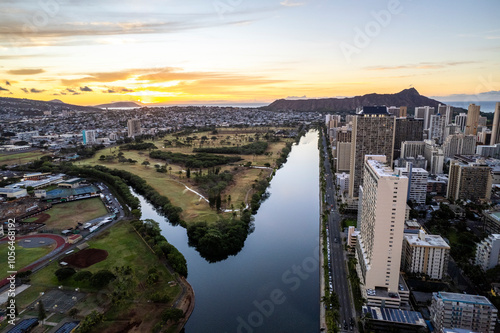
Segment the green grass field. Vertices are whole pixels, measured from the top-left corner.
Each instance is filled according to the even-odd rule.
[[[148,151],[123,151],[124,157],[136,160],[136,164],[103,161],[99,160],[101,155],[111,155],[120,152],[118,147],[102,149],[93,158],[77,162],[77,165],[103,165],[107,167],[125,170],[139,176],[145,180],[161,194],[167,196],[173,204],[183,209],[182,218],[188,223],[205,221],[209,223],[217,221],[220,215],[210,208],[206,201],[200,200],[199,196],[190,191],[186,190],[185,185],[199,192],[194,182],[186,178],[184,168],[178,165],[168,164],[173,169],[164,174],[156,172],[154,165],[159,164],[164,165],[165,161],[150,159]],[[174,134],[169,134],[164,139],[153,141],[160,150],[192,154],[193,148],[200,147],[200,139],[203,135],[209,138],[201,147],[224,147],[236,145],[244,145],[250,143],[249,138],[257,139],[256,134],[262,136],[269,128],[254,128],[244,129],[227,128],[218,130],[218,134],[214,135],[208,132],[193,133],[187,136],[199,138],[193,141],[192,146],[169,146],[164,149],[164,141],[169,140],[173,142],[176,138]],[[255,180],[270,176],[271,170],[252,169],[240,167],[234,178],[233,184],[228,187],[222,194],[223,198],[230,195],[232,203],[235,209],[239,209],[241,203],[247,198]],[[252,161],[252,165],[263,166],[267,163],[274,165],[276,160],[279,156],[282,148],[293,139],[283,139],[279,142],[270,143],[265,155],[242,155],[243,161],[238,163],[242,165]],[[233,170],[235,166],[222,166],[222,170]],[[179,136],[179,141],[187,143],[186,136]],[[150,164],[148,167],[140,164],[147,160]],[[217,140],[211,140],[214,136]]]
[[[42,151],[35,151],[31,152],[25,152],[21,153],[11,154],[0,153],[0,165],[4,165],[4,164],[8,165],[19,164],[24,164],[37,159],[41,157],[49,154],[41,152]]]
[[[55,205],[49,210],[44,213],[50,215],[50,218],[44,222],[46,224],[47,228],[64,229],[75,226],[78,222],[83,223],[107,214],[106,208],[100,198],[93,198],[89,199],[74,201]],[[38,217],[34,217],[25,220],[25,222],[31,222],[36,221]]]
[[[116,225],[110,230],[105,232],[89,242],[90,248],[102,249],[108,251],[108,255],[107,259],[84,269],[94,273],[105,268],[112,271],[114,267],[129,266],[133,269],[135,287],[133,291],[134,303],[147,302],[146,298],[150,292],[158,290],[166,293],[173,299],[180,293],[181,289],[179,286],[171,287],[167,283],[174,279],[164,265],[160,263],[156,257],[137,234],[129,223],[124,221]],[[37,272],[31,276],[31,287],[17,296],[18,305],[21,309],[27,306],[37,299],[41,292],[61,285],[73,288],[82,288],[82,291],[95,292],[90,286],[88,282],[78,282],[70,278],[65,281],[59,282],[54,274],[56,270],[60,268],[58,262],[53,262],[45,268]],[[144,286],[148,275],[148,270],[154,266],[158,270],[160,277],[160,281],[153,286]],[[82,312],[87,311],[85,304],[95,302],[93,298],[87,298],[85,302],[77,306]]]
[[[16,243],[16,249],[15,270],[19,270],[29,265],[49,253],[55,248],[55,244],[41,247],[33,248],[24,248]],[[8,256],[8,243],[0,244],[0,267],[7,268]],[[6,269],[0,272],[0,281],[10,275],[6,273]]]

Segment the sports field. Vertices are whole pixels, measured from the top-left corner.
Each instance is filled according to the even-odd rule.
[[[40,151],[34,151],[30,152],[23,152],[11,154],[9,153],[0,153],[0,165],[4,165],[4,164],[8,165],[19,164],[24,164],[37,159],[48,154]]]
[[[15,254],[15,270],[19,270],[27,266],[51,252],[57,245],[55,243],[46,246],[30,248],[25,248],[19,245],[16,245]],[[7,253],[9,252],[7,243],[2,243],[4,244],[0,244],[0,267],[4,268],[8,268],[8,257]],[[10,275],[6,273],[7,269],[5,269],[0,272],[0,281],[9,276]]]
[[[107,214],[107,210],[100,198],[93,198],[89,199],[81,200],[58,204],[55,205],[51,208],[43,213],[47,214],[51,217],[42,223],[45,223],[48,229],[54,228],[55,229],[64,229],[74,227],[79,223],[83,223]],[[35,222],[39,217],[35,217],[25,220],[25,222]]]

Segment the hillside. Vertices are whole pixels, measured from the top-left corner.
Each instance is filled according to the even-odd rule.
[[[9,110],[15,110],[23,114],[31,114],[35,115],[40,113],[44,111],[54,111],[67,110],[89,112],[101,111],[101,109],[96,108],[63,103],[63,102],[59,100],[45,101],[26,99],[0,97],[0,109]]]
[[[305,111],[330,111],[334,112],[355,110],[357,107],[381,105],[390,106],[406,106],[410,109],[419,106],[432,106],[436,108],[440,102],[426,97],[419,94],[415,88],[410,88],[395,94],[378,94],[374,93],[350,98],[332,98],[316,99],[294,100],[279,99],[263,109],[274,111],[284,111],[288,110]]]
[[[115,103],[110,103],[97,105],[94,107],[103,108],[126,108],[141,107],[143,106],[134,102],[113,102]]]

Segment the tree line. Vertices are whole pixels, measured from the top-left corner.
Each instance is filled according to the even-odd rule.
[[[186,167],[194,169],[203,168],[208,168],[220,165],[223,165],[237,162],[242,160],[242,158],[238,156],[226,156],[216,155],[205,153],[198,153],[194,155],[189,155],[180,153],[176,153],[164,151],[155,150],[150,152],[149,156],[155,159],[159,159],[171,163],[183,165]]]
[[[254,154],[259,155],[263,155],[268,147],[268,142],[262,141],[258,141],[249,144],[237,147],[225,147],[203,148],[197,148],[193,149],[193,152],[200,153],[206,153],[227,154],[233,154],[250,155]]]

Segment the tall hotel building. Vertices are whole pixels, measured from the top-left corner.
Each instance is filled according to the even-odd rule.
[[[128,133],[128,137],[134,137],[142,134],[141,131],[141,124],[139,119],[129,119],[127,123]]]
[[[357,198],[359,194],[359,187],[363,182],[363,178],[364,161],[365,155],[386,155],[388,163],[392,163],[393,157],[395,126],[395,117],[389,115],[385,106],[376,106],[374,107],[364,107],[362,111],[353,118],[352,131],[350,174],[349,197],[353,199]]]
[[[394,153],[393,160],[401,157],[402,142],[409,141],[423,141],[423,128],[424,122],[422,119],[408,118],[396,118],[395,129],[394,149]]]
[[[465,134],[468,135],[477,135],[477,131],[478,127],[480,112],[480,105],[470,104],[468,108],[467,118],[465,130]]]
[[[356,250],[357,252],[361,281],[367,295],[367,306],[381,306],[399,308],[401,300],[399,294],[399,278],[406,209],[406,198],[408,187],[408,178],[404,176],[398,176],[391,168],[386,165],[386,157],[378,155],[366,155],[364,166],[364,180],[360,190],[359,212],[358,210],[360,235]]]
[[[433,107],[427,106],[424,106],[420,107],[416,107],[415,110],[415,118],[422,119],[424,120],[424,130],[428,129],[430,125],[430,117],[435,114],[435,108]]]
[[[491,138],[490,145],[493,145],[497,143],[500,143],[500,102],[496,102],[495,110],[493,122],[492,133]]]

